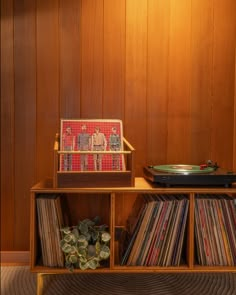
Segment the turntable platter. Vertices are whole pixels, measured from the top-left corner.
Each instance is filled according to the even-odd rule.
[[[214,168],[212,167],[206,167],[203,169],[201,169],[201,167],[197,165],[193,165],[177,164],[172,164],[168,165],[161,165],[153,166],[152,168],[157,171],[169,173],[186,174],[202,174],[214,172]]]

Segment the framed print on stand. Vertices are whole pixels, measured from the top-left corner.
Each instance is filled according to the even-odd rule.
[[[98,120],[94,119],[61,119],[60,138],[60,152],[61,150],[59,170],[62,171],[125,171],[125,163],[123,154],[120,154],[119,151],[123,151],[124,148],[123,143],[123,128],[122,121],[117,119],[102,119]]]

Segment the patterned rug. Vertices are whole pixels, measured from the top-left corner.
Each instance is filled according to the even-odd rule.
[[[195,295],[236,295],[236,273],[201,273],[171,274],[152,273],[148,274],[74,274],[53,275],[45,276],[43,295],[60,295],[68,294],[72,295],[76,294],[83,295],[135,295],[139,294],[146,295]],[[31,273],[28,266],[6,266],[1,268],[1,295],[36,295],[36,274]]]

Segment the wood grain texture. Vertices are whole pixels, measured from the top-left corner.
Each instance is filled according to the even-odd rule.
[[[53,147],[55,135],[59,128],[59,49],[59,42],[58,9],[59,11],[58,1],[54,0],[37,1],[37,22],[36,20],[37,36],[37,112],[36,151],[37,155],[36,156],[37,172],[36,179],[39,180],[46,177],[50,177],[53,173],[52,169],[53,165]]]
[[[53,148],[55,133],[59,131],[60,118],[117,118],[123,120],[124,136],[135,147],[135,176],[142,176],[142,167],[151,164],[187,163],[197,164],[209,159],[217,161],[220,166],[229,170],[236,169],[236,61],[235,45],[236,39],[236,2],[232,0],[191,0],[89,0],[70,1],[54,0],[36,0],[30,1],[2,0],[1,5],[1,203],[1,241],[3,250],[23,251],[29,249],[28,237],[29,195],[30,186],[40,180],[53,175]],[[129,212],[125,210],[124,219]],[[122,215],[118,219],[124,221]],[[121,201],[119,209],[123,206]]]
[[[1,258],[1,266],[12,266],[16,265],[18,266],[20,265],[24,265],[28,266],[30,261],[30,255],[29,251],[2,251],[0,252]]]
[[[108,195],[102,194],[98,194],[90,195],[88,201],[88,195],[84,194],[80,194],[78,198],[75,193],[74,195],[68,194],[65,200],[65,202],[69,210],[70,214],[70,216],[68,216],[70,223],[70,225],[77,225],[79,220],[80,221],[88,218],[92,220],[98,215],[101,219],[101,224],[105,224],[109,226],[110,206],[110,196]],[[98,214],[99,211],[99,216]]]
[[[124,110],[125,68],[125,0],[118,0],[112,1],[108,0],[104,0],[104,75],[103,98],[103,117],[106,118],[124,119]]]
[[[81,0],[64,1],[60,1],[59,14],[59,34],[60,60],[59,64],[60,68],[60,79],[59,83],[60,91],[60,118],[80,118],[80,90],[81,82],[80,84],[81,74],[81,51],[80,42],[81,34],[80,36],[81,28]]]
[[[35,1],[28,0],[24,1],[14,1],[14,8],[14,71],[15,101],[14,105],[15,111],[15,120],[14,133],[15,143],[14,147],[15,157],[14,163],[15,167],[14,171],[15,181],[15,204],[14,247],[22,251],[27,250],[27,243],[29,232],[29,211],[30,207],[29,190],[34,183],[36,170],[35,161],[36,115],[36,58],[35,35]],[[20,230],[24,227],[24,231]],[[22,168],[25,171],[22,173]]]
[[[191,3],[187,0],[176,1],[172,0],[171,3],[171,9],[169,41],[169,68],[168,70],[169,74],[168,95],[167,124],[167,163],[191,163],[190,154],[190,136],[191,132],[190,127],[190,79],[191,75],[190,60],[190,48],[191,26]]]
[[[147,164],[149,165],[166,163],[167,151],[167,113],[168,93],[169,71],[168,73],[169,57],[169,43],[170,9],[170,1],[159,1],[153,0],[148,2],[148,35],[147,73],[147,112],[146,116],[147,120]]]
[[[190,144],[190,155],[192,163],[199,164],[204,163],[206,160],[211,159],[211,130],[213,122],[212,121],[212,100],[213,54],[213,26],[214,28],[213,17],[214,13],[213,8],[213,1],[202,1],[194,0],[192,3],[191,13],[192,17],[191,44],[191,86],[190,109],[190,113],[191,117],[190,122],[191,133]]]
[[[14,56],[13,48],[14,44],[13,39],[13,1],[3,0],[1,3],[1,249],[12,249],[14,246],[14,233],[13,229],[15,220],[14,217],[15,210],[14,205],[14,184],[15,180],[14,175],[14,162],[15,158],[14,149],[14,77],[14,63],[13,54]]]
[[[136,170],[138,174],[141,174],[142,168],[145,164],[146,160],[146,129],[147,125],[146,110],[146,88],[147,68],[146,64],[147,56],[147,2],[143,0],[133,1],[135,0],[127,0],[126,3],[126,67],[125,86],[126,84],[125,93],[125,122],[124,129],[126,136],[131,144],[135,147],[137,147],[136,152]]]
[[[212,129],[212,136],[211,149],[212,159],[221,159],[220,165],[228,170],[232,169],[232,162],[233,146],[233,131],[234,111],[233,107],[234,103],[234,87],[235,55],[234,57],[236,37],[235,30],[236,8],[236,2],[231,0],[226,0],[224,4],[220,1],[215,1],[214,10],[214,37],[213,60],[213,65],[214,69],[213,74],[213,102],[212,100],[213,107],[212,120],[213,124]]]
[[[103,100],[103,30],[103,1],[97,0],[92,0],[90,1],[83,1],[82,4],[81,36],[81,55],[82,53],[81,68],[82,73],[81,82],[81,118],[102,118]]]
[[[236,73],[235,75],[235,80],[234,87],[235,85],[234,98],[234,119],[233,123],[234,129],[234,133],[233,150],[233,169],[235,172],[236,168]],[[235,47],[235,74],[236,72],[236,45]],[[235,32],[236,30],[236,24],[235,26]]]

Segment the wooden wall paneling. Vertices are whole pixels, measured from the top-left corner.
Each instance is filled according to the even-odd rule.
[[[125,62],[125,0],[104,0],[104,75],[103,98],[103,118],[110,118],[124,119],[124,96]]]
[[[170,36],[169,63],[168,112],[168,126],[167,131],[168,135],[167,148],[167,163],[189,163],[191,159],[190,158],[190,79],[191,75],[190,58],[191,19],[191,2],[187,0],[183,0],[179,1],[171,0]]]
[[[14,118],[14,74],[13,51],[14,46],[13,41],[14,32],[13,27],[13,0],[2,0],[1,3],[1,242],[1,250],[14,250],[14,225],[15,221],[14,194]]]
[[[169,40],[170,7],[170,1],[162,1],[150,0],[148,3],[148,43],[147,66],[147,144],[147,164],[150,165],[162,164],[166,163],[167,139],[167,112],[168,90],[168,74]]]
[[[213,111],[212,118],[213,122],[212,131],[212,156],[213,160],[217,161],[221,167],[231,170],[233,166],[233,135],[234,129],[233,125],[234,119],[234,107],[235,59],[235,47],[236,37],[235,30],[236,8],[236,2],[232,0],[227,0],[225,1],[215,1],[214,10],[214,49],[213,56],[214,60],[213,85]]]
[[[120,225],[126,226],[126,221],[125,212],[127,208],[126,203],[125,201],[129,199],[129,196],[127,199],[127,194],[116,194],[115,199],[115,225],[118,226],[122,226]]]
[[[192,164],[200,164],[211,158],[211,143],[212,121],[212,83],[213,63],[212,65],[213,57],[213,1],[197,0],[192,0],[191,19],[192,17],[191,26],[191,85],[191,99],[190,103],[191,109],[191,116],[190,125],[191,129],[190,148],[190,158]]]
[[[236,169],[236,65],[235,38],[236,2],[232,0],[221,1],[173,0],[166,1],[124,0],[120,1],[98,0],[63,1],[51,0],[24,1],[2,0],[1,5],[1,251],[16,251],[29,250],[29,189],[32,183],[47,177],[52,177],[54,136],[59,129],[59,117],[64,116],[98,117],[121,116],[124,122],[125,136],[136,149],[136,176],[142,174],[142,168],[148,161],[179,162],[199,161],[208,155],[223,167]],[[117,218],[117,223],[129,212],[127,207]],[[159,136],[152,138],[152,131]],[[123,205],[116,210],[118,215]],[[166,63],[165,58],[168,58],[168,69]],[[160,125],[164,128],[160,133]]]
[[[235,71],[234,78],[235,76],[234,89],[235,87],[234,96],[234,123],[233,127],[234,125],[234,133],[233,150],[233,170],[236,171],[236,45],[235,48]],[[236,28],[235,29],[236,31]]]
[[[81,52],[80,40],[81,20],[81,0],[77,0],[65,1],[61,0],[59,9],[60,17],[59,21],[60,47],[60,118],[80,118],[80,88]]]
[[[136,167],[135,171],[137,176],[142,174],[142,169],[146,162],[147,149],[146,142],[147,121],[146,120],[146,90],[147,68],[147,1],[143,0],[133,1],[135,0],[127,0],[126,3],[126,74],[125,81],[126,85],[125,92],[125,122],[124,126],[126,137],[136,150],[135,155],[135,161]]]
[[[103,100],[102,98],[103,94],[103,22],[103,1],[95,0],[88,1],[82,0],[81,29],[81,92],[81,118],[102,118]]]
[[[30,260],[30,252],[28,251],[15,251],[9,250],[11,251],[2,251],[0,252],[0,256],[1,266],[12,266],[16,265],[17,266],[22,265],[29,266]]]
[[[35,36],[35,1],[29,0],[23,1],[14,1],[14,58],[15,102],[15,126],[14,130],[15,136],[15,155],[14,159],[15,167],[15,213],[14,236],[14,248],[23,251],[28,250],[29,244],[29,224],[30,196],[29,191],[35,180],[35,147],[36,115],[36,59]]]
[[[79,197],[74,194],[70,194],[66,199],[66,205],[68,209],[69,214],[68,216],[70,224],[68,225],[73,226],[77,225],[79,220],[82,220],[87,218],[92,219],[94,219],[98,215],[101,219],[101,224],[109,224],[109,215],[110,205],[109,198],[110,198],[109,194],[91,194],[88,199],[88,194],[79,194]]]
[[[59,129],[59,50],[59,42],[58,38],[59,34],[58,29],[59,14],[58,1],[56,0],[38,0],[37,3],[37,133],[36,131],[37,139],[37,154],[36,158],[37,164],[37,181],[53,175],[53,149],[55,134]]]
[[[116,226],[122,226],[127,228],[129,225],[132,219],[135,220],[134,211],[134,207],[136,211],[140,207],[137,207],[136,202],[135,204],[137,198],[138,200],[141,195],[131,194],[133,193],[129,194],[125,193],[126,194],[120,194],[115,196],[116,201],[115,212],[116,216],[115,217],[115,222]]]

